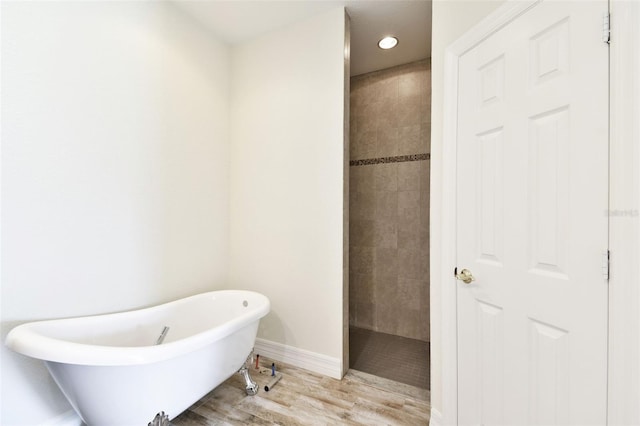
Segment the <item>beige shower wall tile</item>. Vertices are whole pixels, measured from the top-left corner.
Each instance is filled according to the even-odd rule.
[[[376,310],[374,321],[374,329],[378,331],[394,334],[397,332],[397,318],[395,318],[395,312],[398,306],[397,299],[398,261],[397,250],[393,249],[376,249],[376,263],[374,267],[374,294]]]
[[[360,89],[364,88],[366,82],[369,78],[369,74],[362,74],[357,76],[351,77],[350,81],[351,91],[352,95]]]
[[[396,312],[398,312],[396,298],[393,294],[385,300],[389,302],[376,307],[375,323],[376,325],[374,329],[379,332],[406,337],[401,331],[399,318]]]
[[[410,209],[412,210],[419,209],[421,205],[421,192],[417,190],[409,190],[405,191],[398,191],[398,207],[399,215],[401,215],[403,210]]]
[[[355,115],[354,121],[356,128],[357,132],[375,131],[377,126],[377,121],[376,123],[375,117],[371,116],[359,115]]]
[[[423,294],[421,287],[423,284],[421,280],[402,277],[399,277],[398,282],[398,295],[399,301],[403,309],[407,309],[416,310],[420,309],[423,304],[421,298]]]
[[[391,274],[376,274],[374,278],[375,284],[376,315],[375,318],[375,329],[382,332],[393,334],[397,334],[398,330],[398,315],[399,299],[397,291],[398,279],[397,275]],[[389,253],[386,257],[393,258],[393,254]]]
[[[398,217],[398,191],[381,191],[375,193],[375,218],[379,220],[384,220],[395,221]]]
[[[429,215],[429,211],[428,207],[420,210],[419,219],[419,230],[420,232],[427,231],[429,230],[430,224]]]
[[[398,104],[398,114],[397,125],[398,127],[409,126],[418,124],[422,121],[421,114],[421,108],[419,98],[417,95],[416,97],[408,98],[404,100]]]
[[[357,301],[357,311],[355,320],[354,325],[358,327],[363,328],[371,329],[375,323],[376,313],[376,305],[374,299],[368,300]]]
[[[356,110],[356,116],[369,117],[375,120],[380,114],[384,107],[384,102],[378,99],[373,102],[365,104],[357,111]]]
[[[352,305],[355,309],[354,324],[358,326],[369,326],[375,323],[375,310],[374,281],[373,274],[353,273],[350,276],[353,291],[350,291],[350,305],[353,299]]]
[[[398,251],[396,248],[376,247],[375,250],[375,260],[373,268],[375,278],[381,278],[385,277],[391,279],[397,278],[399,269],[398,258]],[[378,282],[376,281],[376,286]]]
[[[377,156],[377,147],[376,130],[366,130],[368,131],[356,132],[350,139],[350,159],[355,160],[373,158]]]
[[[375,151],[376,153],[376,157],[390,157],[398,155],[398,129],[395,127],[378,127],[376,133],[376,146]]]
[[[408,208],[401,211],[398,217],[398,230],[410,230],[416,233],[419,231],[421,224],[422,217],[421,216],[421,210],[418,208]]]
[[[420,229],[419,234],[419,249],[427,255],[427,259],[429,258],[430,242],[430,235],[429,226],[427,225],[426,229]],[[400,241],[400,236],[399,238],[399,243]]]
[[[420,83],[420,92],[431,93],[431,72],[429,64],[424,64],[420,66],[416,72]]]
[[[417,334],[412,338],[424,341],[430,341],[430,311],[422,309],[418,313],[418,322],[421,326],[417,328]]]
[[[373,247],[377,239],[375,221],[369,220],[354,220],[356,219],[350,221],[349,232],[349,236],[351,247],[362,246],[369,247]]]
[[[351,167],[351,197],[350,204],[352,224],[350,234],[351,260],[352,286],[363,283],[363,290],[356,295],[352,305],[356,313],[349,316],[354,325],[383,332],[424,340],[429,338],[428,276],[429,224],[429,161],[402,162]],[[431,114],[430,109],[430,62],[426,60],[351,78],[351,123],[351,160],[430,153]],[[354,233],[364,233],[359,238]]]
[[[410,126],[406,126],[398,128],[398,155],[410,155],[428,152],[421,147],[421,126],[418,124]]]
[[[420,191],[400,191],[398,194],[398,248],[411,249],[420,249],[420,233],[419,235],[421,217],[420,200]]]
[[[409,162],[398,163],[398,183],[397,187],[399,191],[420,190],[421,166],[422,161],[413,161]]]
[[[431,128],[430,124],[420,124],[419,149],[420,153],[429,153],[432,151],[430,150],[431,144],[430,145],[431,138]]]
[[[359,111],[365,104],[365,98],[367,90],[366,86],[362,82],[362,80],[354,78],[355,79],[351,79],[350,88],[350,107],[351,117],[353,117],[355,112]]]
[[[428,271],[428,257],[425,252],[419,250],[407,249],[398,249],[398,265],[399,277],[419,280],[424,277]]]
[[[426,277],[423,284],[421,287],[421,292],[420,299],[423,304],[420,309],[418,313],[418,323],[425,325],[417,330],[416,338],[421,340],[428,341],[430,340],[430,307],[429,303],[430,299],[430,290],[429,281]]]
[[[381,113],[376,117],[378,129],[387,128],[396,128],[399,126],[400,116],[400,103],[396,101],[392,102],[385,102],[384,107],[381,109]]]
[[[419,120],[420,124],[426,124],[430,125],[431,121],[431,110],[429,104],[420,103],[419,107],[418,107],[420,112],[419,115]]]
[[[420,260],[421,258],[420,267],[420,278],[418,279],[429,281],[430,271],[429,255],[429,251],[427,250],[421,250],[420,253]]]
[[[420,104],[424,106],[427,106],[430,111],[431,101],[432,95],[430,91],[425,91],[420,93]]]
[[[388,248],[397,249],[398,235],[397,224],[397,220],[385,220],[378,219],[374,223],[375,228],[373,245],[377,248]],[[376,257],[376,262],[379,260]]]
[[[376,217],[376,194],[373,192],[363,192],[357,191],[350,194],[349,206],[350,212],[350,218],[353,220],[374,220]]]
[[[421,76],[419,71],[420,70],[417,69],[404,73],[398,77],[399,82],[398,86],[399,92],[398,92],[400,101],[409,98],[413,98],[419,95],[424,87],[424,84],[421,84]]]
[[[430,183],[430,161],[421,161],[419,167],[419,171],[420,175],[419,178],[420,186],[420,190],[424,200],[428,203],[429,199]]]
[[[349,132],[350,138],[353,138],[354,135],[357,130],[356,125],[355,115],[354,115],[350,113],[349,118]],[[351,107],[351,110],[353,110],[353,107]]]
[[[375,247],[367,247],[357,246],[351,248],[350,253],[350,269],[353,273],[368,274],[372,276],[374,271]]]
[[[356,306],[355,301],[349,300],[349,324],[353,326],[357,325],[356,324]]]
[[[428,315],[426,317],[421,313],[429,311],[428,280],[409,279],[400,277],[398,280],[398,302],[402,308],[398,310],[398,332],[405,337],[417,338],[423,340],[427,339],[429,326]]]
[[[421,234],[414,229],[410,228],[410,229],[399,227],[398,232],[398,249],[404,249],[419,250],[423,248],[422,243]]]
[[[398,87],[399,82],[398,77],[392,74],[384,73],[381,73],[372,75],[372,87],[376,94],[377,99],[384,103],[394,102],[398,102]]]
[[[374,187],[376,191],[398,191],[398,163],[388,163],[386,164],[378,164],[372,167],[374,171],[375,179],[375,183]]]
[[[421,186],[420,189],[420,230],[429,230],[430,200],[430,166],[429,162],[424,162],[421,166],[420,175]]]
[[[421,88],[421,93],[431,94],[432,90],[431,85],[431,78],[432,76],[430,64],[426,64],[417,71],[420,80]]]
[[[350,193],[361,192],[372,192],[376,190],[374,185],[375,179],[375,170],[374,166],[357,166],[349,168],[350,174],[349,178],[350,180]]]
[[[398,317],[398,331],[397,335],[404,337],[425,341],[428,340],[424,337],[426,334],[426,330],[428,330],[429,325],[419,320],[421,311],[418,309],[408,309],[401,311]]]
[[[354,106],[360,106],[372,103],[378,101],[374,87],[374,81],[370,75],[362,75],[351,78],[350,84],[351,88],[351,93],[350,98]]]

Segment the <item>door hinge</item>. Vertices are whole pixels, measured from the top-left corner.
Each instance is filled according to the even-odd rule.
[[[607,281],[609,280],[610,272],[610,252],[611,251],[607,250],[603,252],[602,257],[602,271],[604,280]]]
[[[604,43],[609,44],[610,42],[610,15],[607,11],[607,13],[603,14],[602,36],[602,39]]]

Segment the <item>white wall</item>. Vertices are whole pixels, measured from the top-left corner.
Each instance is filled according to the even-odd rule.
[[[261,291],[272,301],[272,312],[261,321],[258,337],[333,358],[339,367],[342,360],[343,282],[343,143],[344,38],[345,24],[344,9],[338,8],[327,13],[268,34],[233,48],[232,56],[231,153],[231,254],[230,281],[233,286]]]
[[[13,325],[30,320],[101,313],[146,306],[226,285],[229,241],[228,112],[229,49],[172,6],[162,2],[2,2],[2,6],[2,241],[1,275],[2,339]],[[35,425],[71,409],[40,363],[10,352],[1,345],[2,380],[1,425]]]
[[[503,3],[504,1],[491,1],[477,0],[473,1],[443,0],[434,0],[432,14],[432,115],[431,142],[431,209],[430,213],[431,225],[430,235],[431,253],[430,293],[431,313],[431,404],[436,413],[440,412],[442,404],[441,349],[443,339],[452,339],[456,336],[442,336],[441,327],[442,310],[440,301],[441,293],[440,288],[443,281],[443,274],[451,271],[440,271],[440,250],[442,238],[445,238],[440,231],[441,227],[442,185],[442,154],[444,83],[444,50],[459,37]]]

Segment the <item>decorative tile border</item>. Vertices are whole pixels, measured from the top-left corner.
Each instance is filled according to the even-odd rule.
[[[374,158],[370,159],[352,160],[349,162],[350,166],[357,166],[370,165],[401,162],[418,161],[430,160],[430,153],[425,153],[423,154],[417,154],[407,155],[388,157]]]

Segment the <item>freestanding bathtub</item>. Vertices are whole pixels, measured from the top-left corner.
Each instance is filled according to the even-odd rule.
[[[45,361],[48,370],[77,413],[87,425],[127,425],[144,426],[153,420],[157,413],[163,411],[172,419],[243,367],[253,348],[260,319],[270,311],[270,301],[264,296],[256,292],[226,290],[205,293],[149,308],[121,313],[26,323],[15,328],[7,336],[6,345],[16,352]],[[158,339],[164,328],[169,327],[163,342],[158,345]],[[249,389],[250,379],[245,370],[245,378]]]

